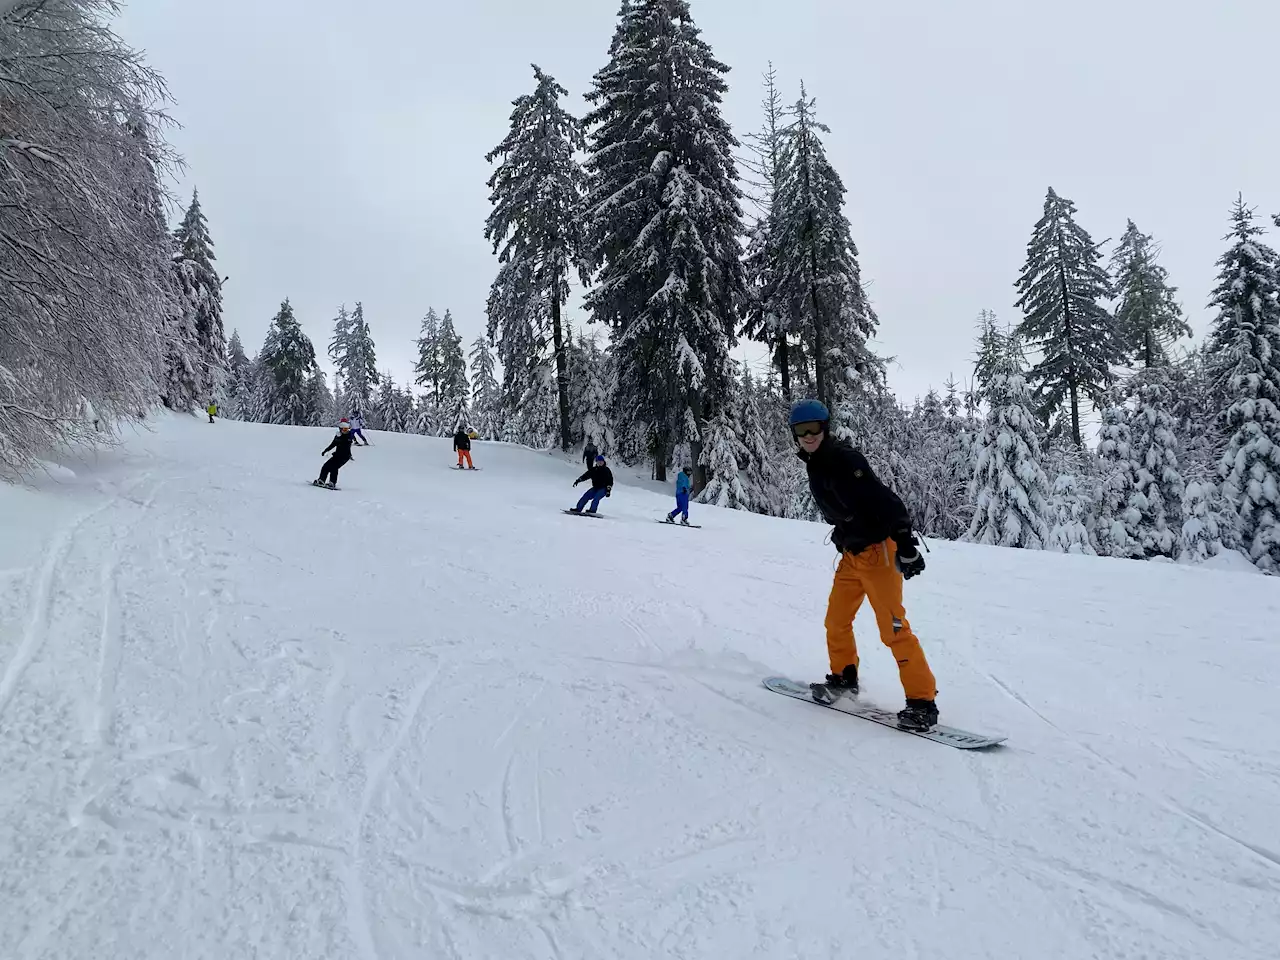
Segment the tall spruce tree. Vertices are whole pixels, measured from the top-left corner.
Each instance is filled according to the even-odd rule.
[[[1023,340],[1040,351],[1042,356],[1027,378],[1035,386],[1039,417],[1048,425],[1064,407],[1070,418],[1071,436],[1077,447],[1081,447],[1080,406],[1085,398],[1102,405],[1113,382],[1111,365],[1124,359],[1113,321],[1103,302],[1112,296],[1111,280],[1099,261],[1103,257],[1087,232],[1075,222],[1076,206],[1049,188],[1042,217],[1035,226],[1027,250],[1027,259],[1016,285],[1020,296],[1017,302],[1025,317],[1017,329]]]
[[[1176,297],[1176,288],[1169,285],[1167,271],[1158,262],[1159,249],[1151,236],[1142,233],[1130,219],[1124,234],[1112,257],[1112,271],[1118,303],[1115,314],[1115,328],[1124,352],[1147,368],[1168,363],[1167,349],[1177,338],[1192,335]]]
[[[561,448],[567,451],[571,445],[566,346],[561,310],[569,295],[569,272],[581,268],[582,237],[579,215],[586,177],[574,154],[586,148],[582,124],[562,107],[559,100],[569,92],[534,64],[535,92],[515,99],[508,135],[485,159],[502,161],[488,182],[493,210],[486,222],[485,238],[491,241],[503,267],[494,284],[513,284],[514,290],[491,292],[490,305],[501,308],[490,316],[491,328],[502,341],[509,325],[516,340],[527,341],[530,327],[542,341],[548,325],[557,375],[557,391]]]
[[[202,385],[210,396],[221,395],[226,373],[225,360],[227,347],[222,316],[222,282],[215,265],[215,256],[206,218],[200,205],[198,191],[193,191],[192,200],[181,223],[174,231],[175,258],[183,264],[181,293],[194,318],[195,333],[200,357]]]
[[[472,380],[471,409],[472,424],[482,437],[494,439],[501,437],[500,420],[500,387],[496,379],[494,355],[485,336],[478,336],[471,346],[470,363]]]
[[[314,347],[296,319],[290,302],[287,298],[272,321],[258,362],[261,367],[258,388],[259,419],[263,422],[282,425],[311,425],[316,421],[315,394],[312,388],[312,378],[317,368]]]
[[[1227,238],[1232,244],[1218,262],[1220,271],[1211,302],[1219,311],[1206,344],[1215,380],[1222,385],[1227,405],[1220,418],[1231,435],[1219,466],[1223,494],[1237,517],[1233,536],[1253,563],[1266,573],[1280,574],[1280,311],[1276,252],[1258,239],[1263,230],[1254,224],[1252,212],[1239,197],[1232,212],[1233,228]]]
[[[1137,468],[1133,458],[1132,439],[1124,408],[1109,403],[1103,410],[1098,449],[1100,468],[1095,535],[1100,555],[1118,558],[1139,559],[1144,557],[1139,526],[1142,516],[1135,499],[1138,483]]]
[[[744,265],[747,293],[743,334],[766,345],[771,351],[774,367],[779,372],[782,397],[788,402],[792,400],[791,359],[791,341],[796,332],[794,318],[780,298],[778,269],[781,261],[775,213],[776,200],[783,181],[787,110],[778,87],[776,72],[771,62],[764,76],[763,119],[761,130],[746,136],[749,154],[744,163],[751,176],[749,196],[757,210],[757,218],[750,232]]]
[[[727,392],[727,361],[736,336],[736,307],[745,293],[738,240],[744,232],[732,133],[720,110],[728,67],[716,60],[692,18],[688,0],[630,0],[622,7],[607,66],[597,73],[588,99],[595,107],[585,120],[589,128],[588,191],[585,207],[586,250],[597,281],[585,302],[594,319],[614,330],[613,349],[617,375],[617,404],[623,433],[642,434],[657,478],[664,479],[669,456],[679,443],[690,443],[696,463],[701,461],[698,425],[715,418]]]
[[[252,409],[253,386],[251,374],[252,365],[244,350],[238,331],[234,330],[228,344],[226,365],[228,373],[227,381],[224,391],[224,401],[223,416],[231,419],[242,420],[248,419]]]
[[[362,303],[357,302],[353,311],[348,314],[344,304],[340,309],[328,350],[329,356],[335,365],[340,384],[337,394],[339,404],[351,413],[358,411],[364,416],[372,409],[374,393],[379,381],[375,349],[369,326],[365,318]]]
[[[443,426],[450,432],[467,425],[470,389],[465,358],[462,347],[462,338],[456,333],[451,313],[446,311],[440,326],[439,352],[441,369],[440,392],[440,406]]]
[[[857,393],[882,380],[882,365],[867,346],[879,323],[862,286],[858,255],[849,222],[843,211],[845,187],[827,157],[820,135],[830,131],[816,119],[815,101],[807,96],[802,85],[802,96],[793,109],[793,120],[783,137],[782,176],[773,206],[771,236],[776,256],[776,287],[771,294],[796,331],[810,363],[817,398],[834,410]]]
[[[441,343],[441,321],[434,308],[429,308],[421,324],[420,333],[417,343],[418,359],[415,365],[415,383],[427,390],[427,398],[436,409],[441,405],[443,370]]]

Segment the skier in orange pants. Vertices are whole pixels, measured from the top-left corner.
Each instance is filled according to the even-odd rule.
[[[824,683],[811,684],[814,698],[826,703],[857,693],[859,660],[852,629],[854,618],[864,599],[870,601],[883,643],[894,652],[907,703],[897,718],[905,729],[928,730],[937,723],[936,683],[919,642],[910,627],[903,604],[903,583],[926,567],[905,506],[897,496],[880,482],[862,454],[847,444],[829,436],[830,411],[820,401],[806,400],[794,404],[789,420],[800,458],[806,463],[811,492],[826,521],[834,525],[832,540],[841,556],[829,600],[825,624],[831,671]]]
[[[467,469],[476,470],[472,462],[471,453],[471,441],[469,433],[463,426],[459,426],[453,438],[453,448],[458,454],[458,469],[464,469],[464,458]]]

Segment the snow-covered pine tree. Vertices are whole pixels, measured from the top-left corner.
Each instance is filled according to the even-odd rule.
[[[1172,396],[1165,382],[1166,372],[1157,366],[1136,374],[1128,386],[1133,398],[1127,419],[1130,435],[1136,485],[1131,504],[1140,514],[1135,529],[1146,558],[1160,556],[1176,560],[1180,544],[1181,506],[1185,487],[1178,461],[1178,447],[1174,422],[1171,412]]]
[[[502,264],[513,268],[500,270],[494,285],[513,283],[517,291],[491,291],[490,306],[504,308],[490,314],[490,333],[500,344],[507,338],[509,325],[516,342],[527,341],[530,329],[544,343],[550,337],[556,369],[560,443],[564,451],[570,448],[568,373],[561,309],[569,295],[569,271],[581,269],[582,230],[580,217],[585,175],[575,156],[586,147],[582,124],[562,107],[559,100],[569,92],[534,64],[535,91],[514,100],[508,136],[485,158],[490,162],[503,158],[488,183],[493,210],[486,222],[485,238],[492,242]]]
[[[1167,271],[1158,262],[1159,248],[1151,236],[1142,233],[1130,219],[1124,234],[1112,257],[1111,266],[1118,303],[1115,314],[1115,329],[1125,353],[1147,368],[1168,363],[1167,348],[1180,337],[1192,335],[1176,297],[1176,288],[1169,285]]]
[[[1211,304],[1219,309],[1206,345],[1214,379],[1224,387],[1228,405],[1219,417],[1231,434],[1219,465],[1223,494],[1237,517],[1231,537],[1261,571],[1280,576],[1280,311],[1276,252],[1258,239],[1263,230],[1253,223],[1253,214],[1240,197],[1232,212],[1231,246],[1218,261],[1220,269]]]
[[[237,330],[233,330],[228,346],[226,365],[228,373],[224,394],[222,414],[225,418],[237,420],[247,420],[252,412],[253,401],[252,364],[245,352]]]
[[[1135,493],[1138,488],[1138,475],[1133,456],[1132,441],[1125,411],[1119,406],[1108,404],[1103,409],[1097,454],[1100,462],[1097,499],[1097,514],[1094,533],[1099,555],[1118,558],[1141,559],[1145,556],[1138,527],[1142,516],[1135,502]]]
[[[582,393],[580,413],[583,442],[593,442],[601,453],[611,456],[617,448],[613,425],[613,384],[610,359],[607,353],[601,349],[595,338],[583,338],[580,342],[580,352],[584,369],[585,381]]]
[[[196,284],[194,266],[190,263],[176,257],[171,260],[172,275],[169,284],[170,293],[168,318],[164,328],[165,355],[164,376],[159,397],[167,408],[188,413],[198,406],[202,407],[210,401],[203,374],[203,365],[197,330],[194,306],[186,292]]]
[[[372,428],[393,433],[402,433],[413,432],[414,424],[413,398],[409,393],[397,386],[389,370],[383,372],[379,379],[378,389],[371,410]]]
[[[447,309],[440,325],[439,344],[440,372],[440,399],[441,425],[451,435],[457,428],[468,425],[470,388],[468,381],[466,362],[462,347],[462,339],[456,332],[451,314]]]
[[[742,482],[740,464],[750,456],[738,436],[735,426],[727,410],[722,410],[704,429],[705,443],[702,449],[703,464],[708,481],[695,497],[698,502],[729,509],[751,510],[753,502]]]
[[[990,410],[973,446],[974,463],[968,495],[975,512],[964,539],[972,542],[1030,549],[1046,549],[1050,533],[1048,520],[1051,515],[1049,481],[1042,464],[1038,421],[1030,410],[1031,399],[1018,349],[1010,348],[995,364],[983,389]]]
[[[762,408],[762,390],[754,380],[749,367],[744,367],[736,427],[746,457],[743,464],[742,481],[747,497],[748,509],[766,515],[781,516],[783,511],[781,483],[776,461],[776,451],[769,441],[769,429]]]
[[[664,479],[670,453],[680,442],[690,442],[696,463],[702,459],[698,425],[717,416],[729,385],[724,380],[729,354],[736,338],[735,307],[745,294],[738,239],[744,234],[732,133],[720,110],[728,67],[716,60],[692,18],[688,0],[630,0],[623,6],[607,65],[595,75],[589,117],[588,195],[585,203],[586,257],[598,276],[585,302],[594,319],[612,328],[620,435],[642,432],[657,479]]]
[[[308,382],[307,387],[308,396],[307,403],[311,410],[311,426],[332,426],[339,418],[336,411],[336,400],[329,386],[326,374],[317,367]]]
[[[808,97],[802,85],[801,97],[793,109],[793,119],[783,139],[782,175],[773,206],[771,235],[778,259],[774,267],[777,279],[775,295],[780,310],[797,330],[804,356],[812,362],[816,397],[837,413],[837,423],[849,423],[850,417],[841,405],[856,404],[883,382],[883,363],[867,346],[879,323],[862,286],[857,249],[843,207],[846,188],[828,159],[820,135],[830,130],[816,119],[815,101]]]
[[[1102,302],[1112,297],[1111,280],[1100,263],[1102,256],[1089,234],[1075,222],[1075,205],[1049,188],[1042,217],[1035,226],[1027,251],[1027,259],[1016,285],[1020,295],[1017,304],[1025,316],[1017,331],[1026,343],[1038,348],[1042,357],[1027,377],[1036,387],[1037,412],[1046,425],[1064,408],[1070,416],[1071,438],[1078,448],[1083,445],[1079,411],[1084,397],[1101,406],[1113,382],[1111,366],[1124,358],[1120,339],[1116,336],[1114,319]]]
[[[1054,514],[1047,549],[1064,553],[1093,556],[1097,553],[1091,541],[1089,529],[1089,513],[1091,509],[1091,498],[1079,475],[1073,472],[1059,474],[1055,481],[1051,496],[1051,506]]]
[[[222,316],[222,282],[215,265],[215,256],[206,218],[200,204],[198,191],[193,191],[192,200],[181,223],[174,231],[175,256],[185,265],[179,274],[183,281],[181,291],[187,307],[194,317],[195,332],[201,364],[201,385],[211,397],[225,396],[225,359],[227,347]]]
[[[525,394],[520,398],[511,425],[510,440],[541,450],[547,450],[559,445],[559,425],[558,392],[554,368],[549,361],[531,364],[524,381],[527,385]]]
[[[358,410],[363,415],[372,409],[374,393],[378,386],[378,375],[375,350],[369,326],[365,318],[362,303],[358,301],[350,314],[343,304],[335,321],[335,330],[328,349],[329,356],[335,365],[339,384],[336,393],[339,405],[352,415]]]
[[[1186,484],[1182,505],[1183,521],[1180,533],[1180,559],[1185,562],[1202,562],[1223,552],[1222,525],[1224,520],[1229,523],[1234,519],[1229,513],[1222,510],[1223,505],[1220,495],[1212,482],[1208,480],[1192,480]]]
[[[502,436],[500,412],[500,388],[495,375],[495,363],[493,353],[486,338],[482,334],[473,342],[470,354],[470,364],[472,379],[471,412],[472,424],[484,439],[497,439]]]
[[[310,425],[316,422],[315,395],[311,388],[312,378],[317,368],[313,344],[305,334],[295,316],[290,301],[286,299],[271,323],[263,348],[258,357],[261,370],[258,387],[259,421],[282,425]]]

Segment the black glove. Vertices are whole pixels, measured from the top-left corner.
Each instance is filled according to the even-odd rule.
[[[571,485],[574,487],[576,487],[582,481],[578,480],[580,481],[576,481]]]
[[[606,497],[611,497],[611,487],[607,487],[606,490]]]
[[[897,548],[895,559],[895,567],[907,581],[923,571],[926,565],[916,537],[908,530],[895,537]]]

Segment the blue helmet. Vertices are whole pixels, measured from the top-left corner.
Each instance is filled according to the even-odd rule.
[[[812,399],[806,399],[795,402],[791,407],[789,419],[789,425],[793,427],[798,424],[815,421],[826,423],[830,421],[830,413],[827,407],[822,402]]]

